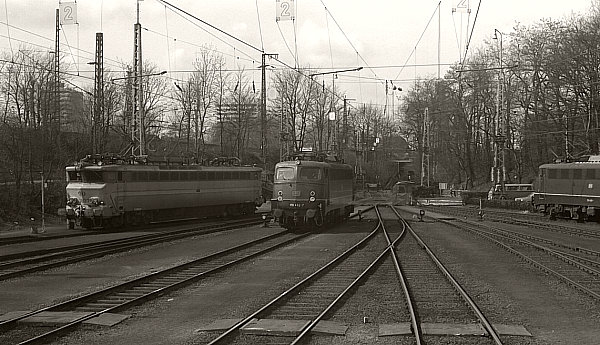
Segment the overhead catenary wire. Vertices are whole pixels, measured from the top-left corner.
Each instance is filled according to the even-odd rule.
[[[436,13],[439,9],[439,2],[438,4],[433,12],[426,25],[420,36],[414,46],[414,48],[409,55],[406,60],[404,64],[406,67],[408,64],[408,62],[416,51],[416,49],[424,36]],[[403,66],[394,79],[398,79],[400,75],[404,69],[404,67]]]
[[[466,59],[466,57],[468,53],[468,51],[473,34],[477,20],[479,11],[480,10],[481,0],[479,0],[478,6],[476,12],[472,28],[470,34],[469,38],[466,44],[465,53],[463,60],[463,64]]]
[[[69,50],[69,54],[70,54],[74,64],[77,65],[77,72],[79,75],[79,66],[75,60],[75,54],[73,54],[71,47],[68,41],[68,38],[66,34],[62,24],[60,24],[60,31],[62,31],[65,41],[66,45]]]
[[[296,61],[296,57],[294,52],[291,49],[283,33],[279,24],[279,22],[276,23],[279,30],[279,31],[284,43],[293,59]]]
[[[236,57],[236,55],[221,51],[216,49],[212,49],[206,46],[198,44],[188,41],[171,37],[167,35],[144,26],[141,28],[146,31],[174,41],[175,42],[181,42],[194,47],[198,48],[198,49],[210,51],[225,55],[225,56]],[[248,62],[254,61],[253,59],[245,58],[238,57],[238,59],[242,59]]]
[[[54,38],[49,38],[31,31],[19,27],[0,20],[0,24],[6,25],[13,29],[15,29],[36,37],[40,38],[49,42],[52,43],[54,42]],[[53,47],[50,47],[35,43],[25,40],[19,39],[12,37],[11,40],[20,42],[25,44],[34,46],[42,48],[49,51],[53,51]],[[91,59],[95,58],[95,53],[82,49],[78,47],[76,51],[91,55],[88,57],[84,56],[80,54],[76,56],[80,57],[85,57]],[[114,59],[104,57],[105,65],[107,60],[116,64],[111,65],[119,68],[123,66],[122,62]],[[8,36],[0,35],[0,37],[4,37],[8,38]],[[61,42],[61,46],[65,46],[66,44]]]
[[[168,6],[177,12],[182,13],[200,22],[205,25],[238,42],[257,51],[262,53],[264,51],[243,40],[236,37],[217,27],[201,19],[187,11],[184,10],[164,0],[155,0]]]
[[[167,49],[167,53],[168,67],[170,71],[171,69],[171,62],[170,45],[169,38],[168,23],[167,8],[165,4],[164,9],[165,23],[166,37]]]
[[[10,26],[8,23],[8,13],[7,0],[4,0],[5,13],[6,19],[6,24],[8,40],[11,52],[11,57],[14,53],[12,45],[12,42],[10,34]]]
[[[357,65],[360,65],[358,61],[358,57],[364,63],[367,69],[369,69],[374,76],[378,77],[376,72],[375,71],[371,69],[369,64],[362,56],[358,50],[349,38],[338,22],[333,15],[329,9],[328,9],[323,0],[320,0],[321,4],[324,6],[325,10],[329,15],[340,31],[346,39],[347,41],[354,50],[357,56]],[[362,100],[362,90],[360,90],[360,96]],[[360,76],[360,72],[359,70],[359,74]]]
[[[259,33],[261,40],[261,49],[264,53],[264,42],[263,37],[261,24],[260,15],[258,4],[258,0],[255,0],[256,9],[258,22]]]
[[[234,46],[216,35],[210,32],[198,24],[193,22],[190,18],[194,19],[216,30],[216,31],[224,33],[226,36],[231,37],[235,40],[239,42],[243,42],[244,45],[249,46],[253,49],[257,51],[262,53],[261,50],[246,42],[220,29],[213,25],[209,24],[186,11],[180,10],[167,2],[162,0],[155,0],[161,3],[169,5],[171,11],[190,23],[195,26],[199,28],[205,32],[218,40],[234,49],[234,51],[239,51],[250,59],[250,61],[254,60],[252,56],[245,52],[238,49]]]

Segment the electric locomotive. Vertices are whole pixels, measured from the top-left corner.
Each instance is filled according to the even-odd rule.
[[[600,221],[600,156],[591,156],[585,161],[567,162],[543,164],[539,168],[539,185],[538,192],[534,193],[532,200],[533,205],[539,210],[550,215],[551,219],[558,217],[565,218],[575,218],[579,221],[590,220]]]
[[[313,229],[347,219],[354,209],[353,201],[354,195],[353,167],[323,154],[307,153],[292,155],[288,160],[276,163],[271,204],[273,216],[282,227],[292,230],[301,229]]]
[[[90,155],[74,165],[66,167],[67,183],[66,191],[67,197],[66,214],[68,226],[71,229],[78,225],[84,228],[105,228],[145,224],[156,221],[244,214],[252,214],[262,201],[260,176],[262,169],[250,166],[240,166],[236,159],[226,159],[214,160],[212,166],[206,166],[185,162],[149,161],[147,157],[129,157]]]

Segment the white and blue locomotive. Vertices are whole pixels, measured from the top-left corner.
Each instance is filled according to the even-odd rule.
[[[261,189],[261,175],[262,169],[250,166],[238,166],[236,159],[220,160],[218,165],[208,166],[193,164],[158,162],[151,163],[144,157],[123,158],[115,156],[94,155],[85,158],[75,165],[66,167],[67,183],[66,192],[67,196],[66,215],[69,229],[78,225],[84,228],[110,228],[128,225],[138,225],[158,221],[226,215],[252,214],[262,202]]]
[[[276,163],[273,188],[273,197],[271,201],[272,214],[282,227],[293,230],[303,228],[318,228],[347,219],[354,209],[354,181],[353,167],[330,158],[323,154],[302,153],[291,157],[288,160]]]

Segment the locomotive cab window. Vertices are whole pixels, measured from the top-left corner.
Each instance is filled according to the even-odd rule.
[[[70,182],[78,181],[81,182],[82,180],[81,174],[77,171],[68,171],[67,174],[67,181]]]
[[[303,167],[299,169],[299,178],[300,180],[311,181],[316,181],[320,180],[321,176],[321,169],[319,168],[307,167]]]
[[[117,182],[117,172],[111,171],[106,171],[105,173],[104,171],[103,177],[104,181],[108,183],[113,183]]]
[[[101,171],[82,171],[81,174],[83,182],[90,183],[99,183],[103,182],[103,178],[102,173]]]
[[[295,174],[294,169],[293,167],[278,167],[276,173],[276,179],[279,180],[292,180],[295,178]]]

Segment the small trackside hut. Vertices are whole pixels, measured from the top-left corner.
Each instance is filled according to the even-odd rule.
[[[212,160],[209,165],[194,164],[186,160],[150,160],[145,156],[89,155],[76,164],[66,167],[67,183],[66,191],[67,197],[66,214],[68,227],[72,229],[77,225],[86,228],[116,228],[121,226],[146,224],[151,222],[217,216],[228,216],[246,214],[253,214],[257,206],[263,202],[260,177],[262,169],[251,166],[240,166],[238,158],[221,158]]]
[[[346,220],[354,209],[354,180],[353,167],[338,160],[334,157],[320,153],[305,152],[289,156],[286,160],[276,164],[271,204],[273,216],[282,227],[292,230],[303,229],[315,229]]]

